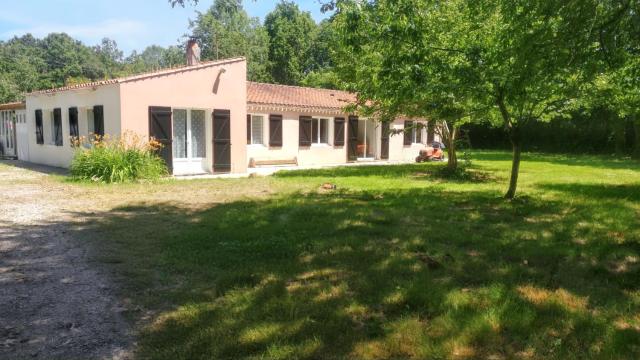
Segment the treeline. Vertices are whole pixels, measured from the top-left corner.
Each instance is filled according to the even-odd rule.
[[[160,68],[175,66],[184,62],[183,50],[175,46],[168,47],[150,46],[140,53],[134,52],[125,58],[114,40],[104,38],[100,44],[92,47],[88,46],[64,33],[53,33],[40,40],[29,34],[0,42],[0,102],[5,102],[22,100],[25,92],[129,75]]]
[[[333,71],[330,55],[333,33],[331,22],[327,20],[317,24],[308,12],[301,11],[295,3],[284,1],[279,3],[273,11],[266,16],[262,24],[258,18],[250,18],[242,6],[242,0],[216,0],[208,10],[197,14],[184,38],[195,37],[202,48],[202,60],[211,60],[242,56],[248,59],[248,80],[287,84],[337,88],[339,83]],[[140,53],[134,51],[126,58],[115,41],[107,38],[95,46],[88,46],[64,33],[53,33],[40,40],[29,34],[0,42],[0,103],[21,100],[25,92],[130,75],[185,64],[184,44],[165,48],[155,45],[150,46]]]
[[[566,119],[554,119],[547,122],[532,122],[524,125],[522,130],[525,135],[523,142],[523,150],[528,151],[552,152],[561,153],[586,153],[623,156],[638,156],[637,152],[640,147],[636,139],[640,138],[640,126],[629,117],[621,117],[606,108],[598,108],[589,113],[576,113]],[[504,127],[497,127],[487,122],[466,123],[462,128],[462,138],[464,142],[468,140],[471,147],[481,149],[509,149],[511,145],[506,135],[507,133]]]

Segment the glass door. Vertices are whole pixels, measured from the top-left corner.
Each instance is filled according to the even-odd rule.
[[[206,132],[205,125],[205,111],[201,110],[173,109],[173,159],[174,175],[202,174],[206,172],[206,153],[205,136]]]
[[[357,150],[357,154],[358,160],[374,160],[376,155],[376,140],[375,142],[376,129],[375,122],[371,120],[367,119],[359,119],[358,128]]]

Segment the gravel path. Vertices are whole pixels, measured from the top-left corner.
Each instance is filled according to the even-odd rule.
[[[113,286],[103,272],[89,261],[88,250],[73,240],[69,231],[73,217],[65,209],[71,196],[69,186],[49,180],[44,168],[28,169],[3,166],[0,161],[0,359],[129,359],[132,341],[130,327],[122,316],[123,307],[114,294]]]

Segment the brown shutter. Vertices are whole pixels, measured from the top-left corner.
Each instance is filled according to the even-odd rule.
[[[427,124],[427,145],[432,145],[434,141],[435,137],[434,121],[429,121]]]
[[[358,156],[357,152],[358,138],[358,124],[359,120],[358,116],[351,115],[348,119],[347,140],[348,138],[347,151],[347,157],[348,161],[356,161]]]
[[[282,115],[275,115],[271,114],[269,118],[269,146],[279,147],[283,145],[282,134]]]
[[[44,144],[43,129],[43,121],[42,110],[38,109],[39,110],[35,110],[35,114],[36,136],[36,143],[39,144]]]
[[[334,140],[333,142],[335,146],[343,146],[345,142],[344,132],[345,124],[345,119],[343,118],[335,118],[334,121]]]
[[[389,141],[391,130],[390,131],[391,126],[390,122],[386,121],[382,123],[381,143],[381,147],[380,158],[383,159],[388,159],[389,157]]]
[[[403,133],[404,137],[403,142],[404,140],[404,145],[411,145],[412,143],[412,133],[411,129],[412,125],[412,121],[404,121],[404,129]]]
[[[312,120],[312,118],[308,116],[300,116],[299,121],[299,146],[310,146],[311,144]]]
[[[78,111],[77,107],[72,107],[68,109],[69,123],[69,127],[70,137],[74,138],[78,138],[79,137],[78,116]]]
[[[415,127],[416,135],[416,143],[422,143],[422,136],[423,124],[418,122],[415,122],[416,128]]]
[[[104,136],[105,132],[104,131],[104,113],[103,106],[101,105],[97,105],[93,107],[94,121],[94,133],[97,135]]]
[[[57,146],[62,146],[63,144],[62,131],[62,126],[61,109],[59,108],[55,108],[53,112],[53,121],[54,135],[53,133],[54,140],[54,144]]]
[[[248,113],[246,118],[247,120],[247,144],[251,144],[252,143],[251,136],[251,115],[249,114]]]

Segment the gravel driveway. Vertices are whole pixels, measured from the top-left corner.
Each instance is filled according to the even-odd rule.
[[[71,238],[70,223],[81,220],[74,216],[70,205],[76,195],[70,185],[48,179],[52,169],[38,167],[25,170],[26,165],[17,162],[0,162],[0,359],[127,359],[131,357],[131,328],[121,315],[124,307],[115,296],[113,286],[103,271],[89,259],[87,248]]]

